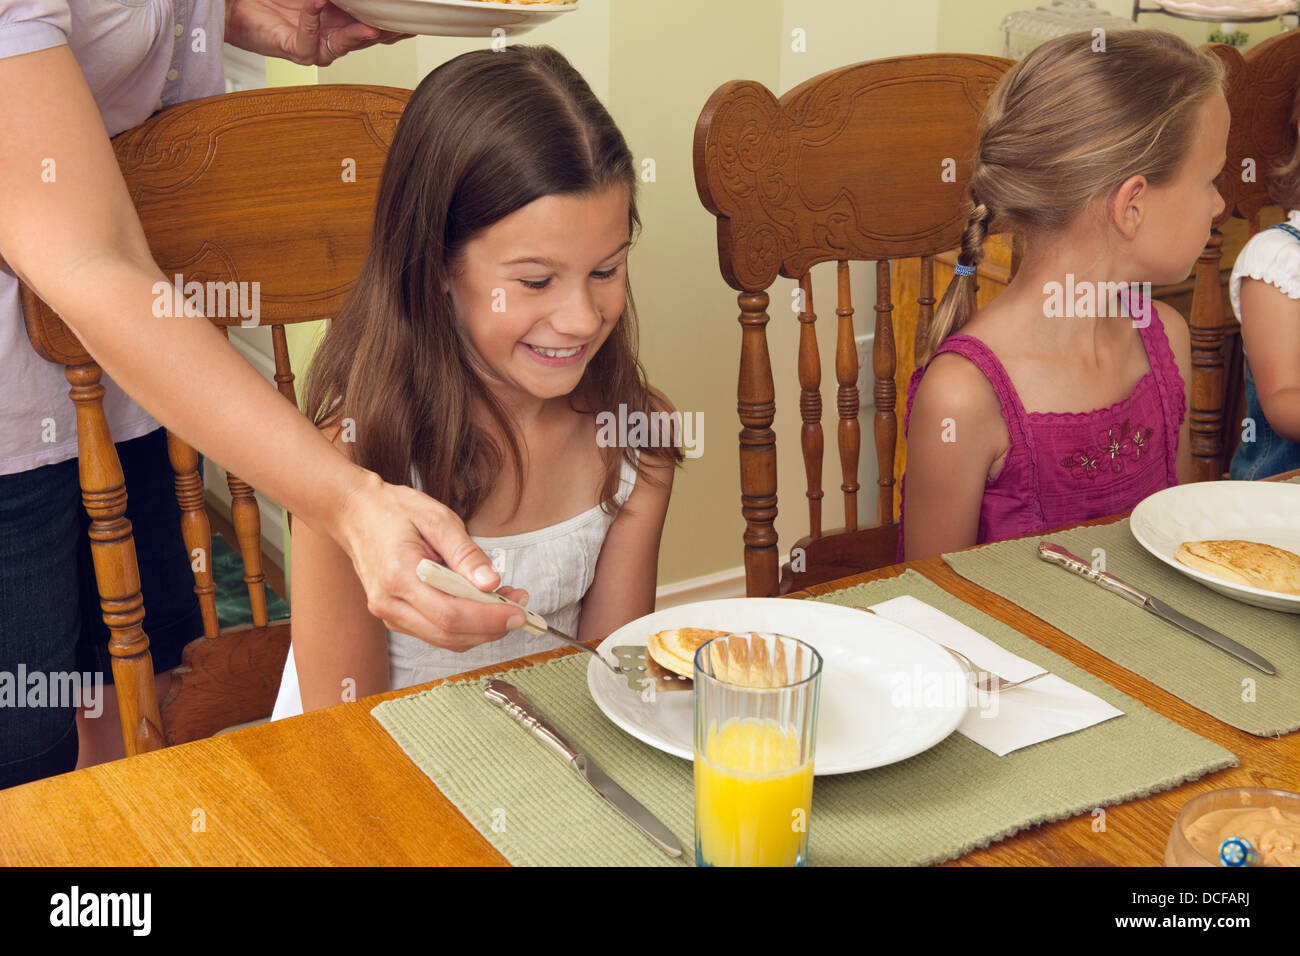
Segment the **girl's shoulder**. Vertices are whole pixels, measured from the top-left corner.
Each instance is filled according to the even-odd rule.
[[[1261,280],[1274,286],[1289,298],[1300,299],[1300,238],[1286,229],[1268,228],[1262,230],[1250,239],[1238,254],[1230,280],[1230,297],[1234,312],[1240,321],[1240,284],[1246,278]],[[1284,224],[1300,233],[1300,211],[1291,211]]]
[[[922,390],[930,394],[950,395],[976,406],[997,408],[1007,396],[1010,380],[991,343],[972,332],[974,322],[967,324],[962,331],[946,337],[925,365],[919,368],[912,380],[909,396]]]
[[[909,385],[904,427],[909,439],[915,427],[925,434],[940,434],[946,423],[964,429],[980,446],[1004,443],[1008,430],[1006,422],[1017,401],[1010,379],[988,345],[976,337],[963,333],[947,337],[928,363],[916,370]]]

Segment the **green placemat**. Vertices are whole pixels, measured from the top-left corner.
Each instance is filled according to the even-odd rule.
[[[1038,536],[995,543],[971,551],[943,554],[943,559],[960,575],[1004,597],[1101,654],[1218,719],[1256,736],[1277,736],[1300,728],[1300,616],[1259,608],[1224,597],[1163,564],[1136,542],[1126,520],[1051,534],[1049,538],[1085,561],[1096,561],[1104,554],[1105,570],[1258,653],[1274,665],[1278,674],[1270,676],[1084,579],[1037,557]]]
[[[923,754],[877,770],[817,778],[810,822],[810,861],[815,865],[877,865],[928,864],[947,860],[1041,822],[1065,818],[1169,788],[1238,762],[1233,754],[1154,713],[1009,628],[961,602],[913,571],[822,598],[832,602],[873,603],[909,593],[957,618],[1013,652],[1040,663],[1125,711],[1125,716],[999,758],[957,732]],[[587,654],[567,657],[505,674],[568,739],[676,833],[686,853],[680,862],[668,858],[620,816],[546,748],[483,698],[481,681],[456,682],[376,706],[371,713],[428,777],[511,863],[531,865],[679,865],[693,862],[693,764],[653,749],[613,726],[595,706],[586,688]]]

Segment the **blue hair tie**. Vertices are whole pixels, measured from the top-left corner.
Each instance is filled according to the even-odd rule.
[[[959,260],[955,266],[954,271],[956,276],[972,276],[976,271],[976,267],[973,265],[968,265],[964,264]]]

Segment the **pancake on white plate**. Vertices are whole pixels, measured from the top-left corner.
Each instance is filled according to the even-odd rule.
[[[647,657],[668,671],[689,678],[693,678],[695,654],[699,647],[713,638],[727,635],[726,631],[687,627],[663,631],[653,634],[646,641]]]
[[[1278,547],[1257,542],[1241,540],[1205,540],[1183,542],[1175,554],[1177,561],[1205,573],[1239,585],[1300,596],[1300,555]]]

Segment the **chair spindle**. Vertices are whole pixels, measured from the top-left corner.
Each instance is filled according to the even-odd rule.
[[[798,317],[800,327],[798,361],[798,372],[800,385],[801,443],[807,481],[807,494],[809,510],[810,536],[814,538],[820,537],[822,529],[822,474],[824,439],[822,426],[821,369],[819,350],[816,335],[816,315],[813,307],[811,273],[806,271],[799,281],[802,308]]]
[[[859,398],[857,386],[858,364],[851,298],[849,266],[847,261],[839,260],[837,264],[838,292],[838,303],[836,311],[838,322],[836,368],[838,384],[837,403],[839,415],[838,440],[842,477],[842,488],[845,498],[845,527],[849,530],[858,530],[858,464],[860,451]]]
[[[1194,481],[1218,480],[1222,453],[1224,408],[1223,310],[1220,269],[1222,234],[1218,229],[1212,229],[1210,237],[1196,264],[1193,305],[1189,322],[1193,384],[1188,414]]]
[[[895,375],[897,363],[893,324],[889,261],[877,261],[877,295],[873,361],[875,411],[873,428],[878,468],[877,521],[882,525],[894,523],[893,513],[894,459],[898,428],[895,411],[896,401]]]
[[[254,624],[262,627],[268,623],[266,598],[264,585],[265,579],[261,564],[261,537],[259,509],[251,486],[231,473],[227,472],[227,482],[231,495],[231,513],[244,569],[243,579],[247,587]]]
[[[215,599],[216,588],[214,583],[211,529],[204,501],[204,490],[198,471],[198,455],[194,448],[169,431],[167,437],[169,458],[174,472],[175,493],[181,513],[181,531],[195,580],[194,590],[199,602],[205,637],[212,639],[219,635],[219,623]]]
[[[272,328],[272,333],[275,369],[275,381],[280,392],[292,403],[297,407],[297,401],[294,383],[294,377],[291,367],[284,324],[274,324]]]
[[[934,290],[934,258],[928,255],[920,257],[920,294],[917,299],[918,309],[918,316],[912,360],[914,369],[920,357],[924,352],[933,318],[936,301]]]
[[[738,297],[742,330],[741,357],[737,411],[742,424],[739,439],[742,480],[742,513],[747,525],[744,535],[747,593],[751,596],[775,595],[779,584],[777,538],[773,525],[777,510],[777,481],[775,435],[772,426],[775,409],[774,383],[766,335],[768,295],[765,291],[741,293]]]

